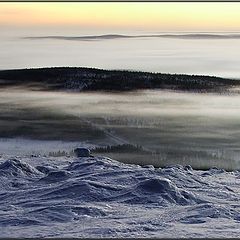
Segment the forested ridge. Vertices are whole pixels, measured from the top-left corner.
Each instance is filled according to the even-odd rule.
[[[93,68],[73,67],[57,67],[55,68],[23,69],[15,70],[4,70],[0,71],[0,87],[11,86],[20,86],[36,84],[47,90],[66,90],[68,89],[76,91],[125,91],[141,89],[167,89],[201,91],[218,91],[223,90],[229,87],[240,85],[240,82],[236,80],[211,76],[177,74],[156,73],[150,72],[131,71],[123,70],[105,70]]]

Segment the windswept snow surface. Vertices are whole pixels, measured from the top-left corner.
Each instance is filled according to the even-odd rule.
[[[229,172],[214,168],[207,171],[197,171],[188,166],[171,166],[163,168],[125,164],[103,157],[80,158],[18,157],[13,158],[4,157],[0,158],[0,237],[160,237],[170,237],[174,238],[185,237],[239,237],[240,231],[240,171]]]

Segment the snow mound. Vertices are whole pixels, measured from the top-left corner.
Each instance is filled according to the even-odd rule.
[[[0,164],[0,176],[1,174],[6,175],[11,175],[17,177],[17,176],[21,177],[22,176],[26,176],[39,175],[40,173],[37,169],[29,164],[17,159],[10,159]]]
[[[165,205],[168,203],[171,203],[183,205],[191,204],[202,201],[198,199],[194,196],[194,195],[186,191],[182,190],[179,189],[171,180],[162,178],[151,178],[153,179],[149,179],[142,181],[135,186],[134,192],[137,192],[141,199],[144,195],[148,200],[147,203],[151,203],[160,202]]]
[[[69,178],[70,177],[70,173],[66,171],[62,170],[58,171],[51,171],[47,173],[47,175],[40,179],[40,181],[53,182],[63,181]]]

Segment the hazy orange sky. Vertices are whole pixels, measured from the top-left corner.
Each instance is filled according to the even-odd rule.
[[[240,31],[240,3],[205,3],[201,2],[195,3],[165,3],[161,2],[155,3],[95,3],[82,3],[0,3],[0,27],[37,27],[60,27],[64,28],[71,27],[79,27],[92,29],[131,30],[164,31]]]

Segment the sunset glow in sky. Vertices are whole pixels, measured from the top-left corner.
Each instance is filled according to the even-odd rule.
[[[240,3],[179,3],[102,3],[98,3],[93,3],[0,3],[0,28],[3,27],[43,27],[48,26],[55,27],[79,27],[93,29],[105,29],[124,30],[122,29],[141,31],[145,30],[150,31],[240,31]]]

